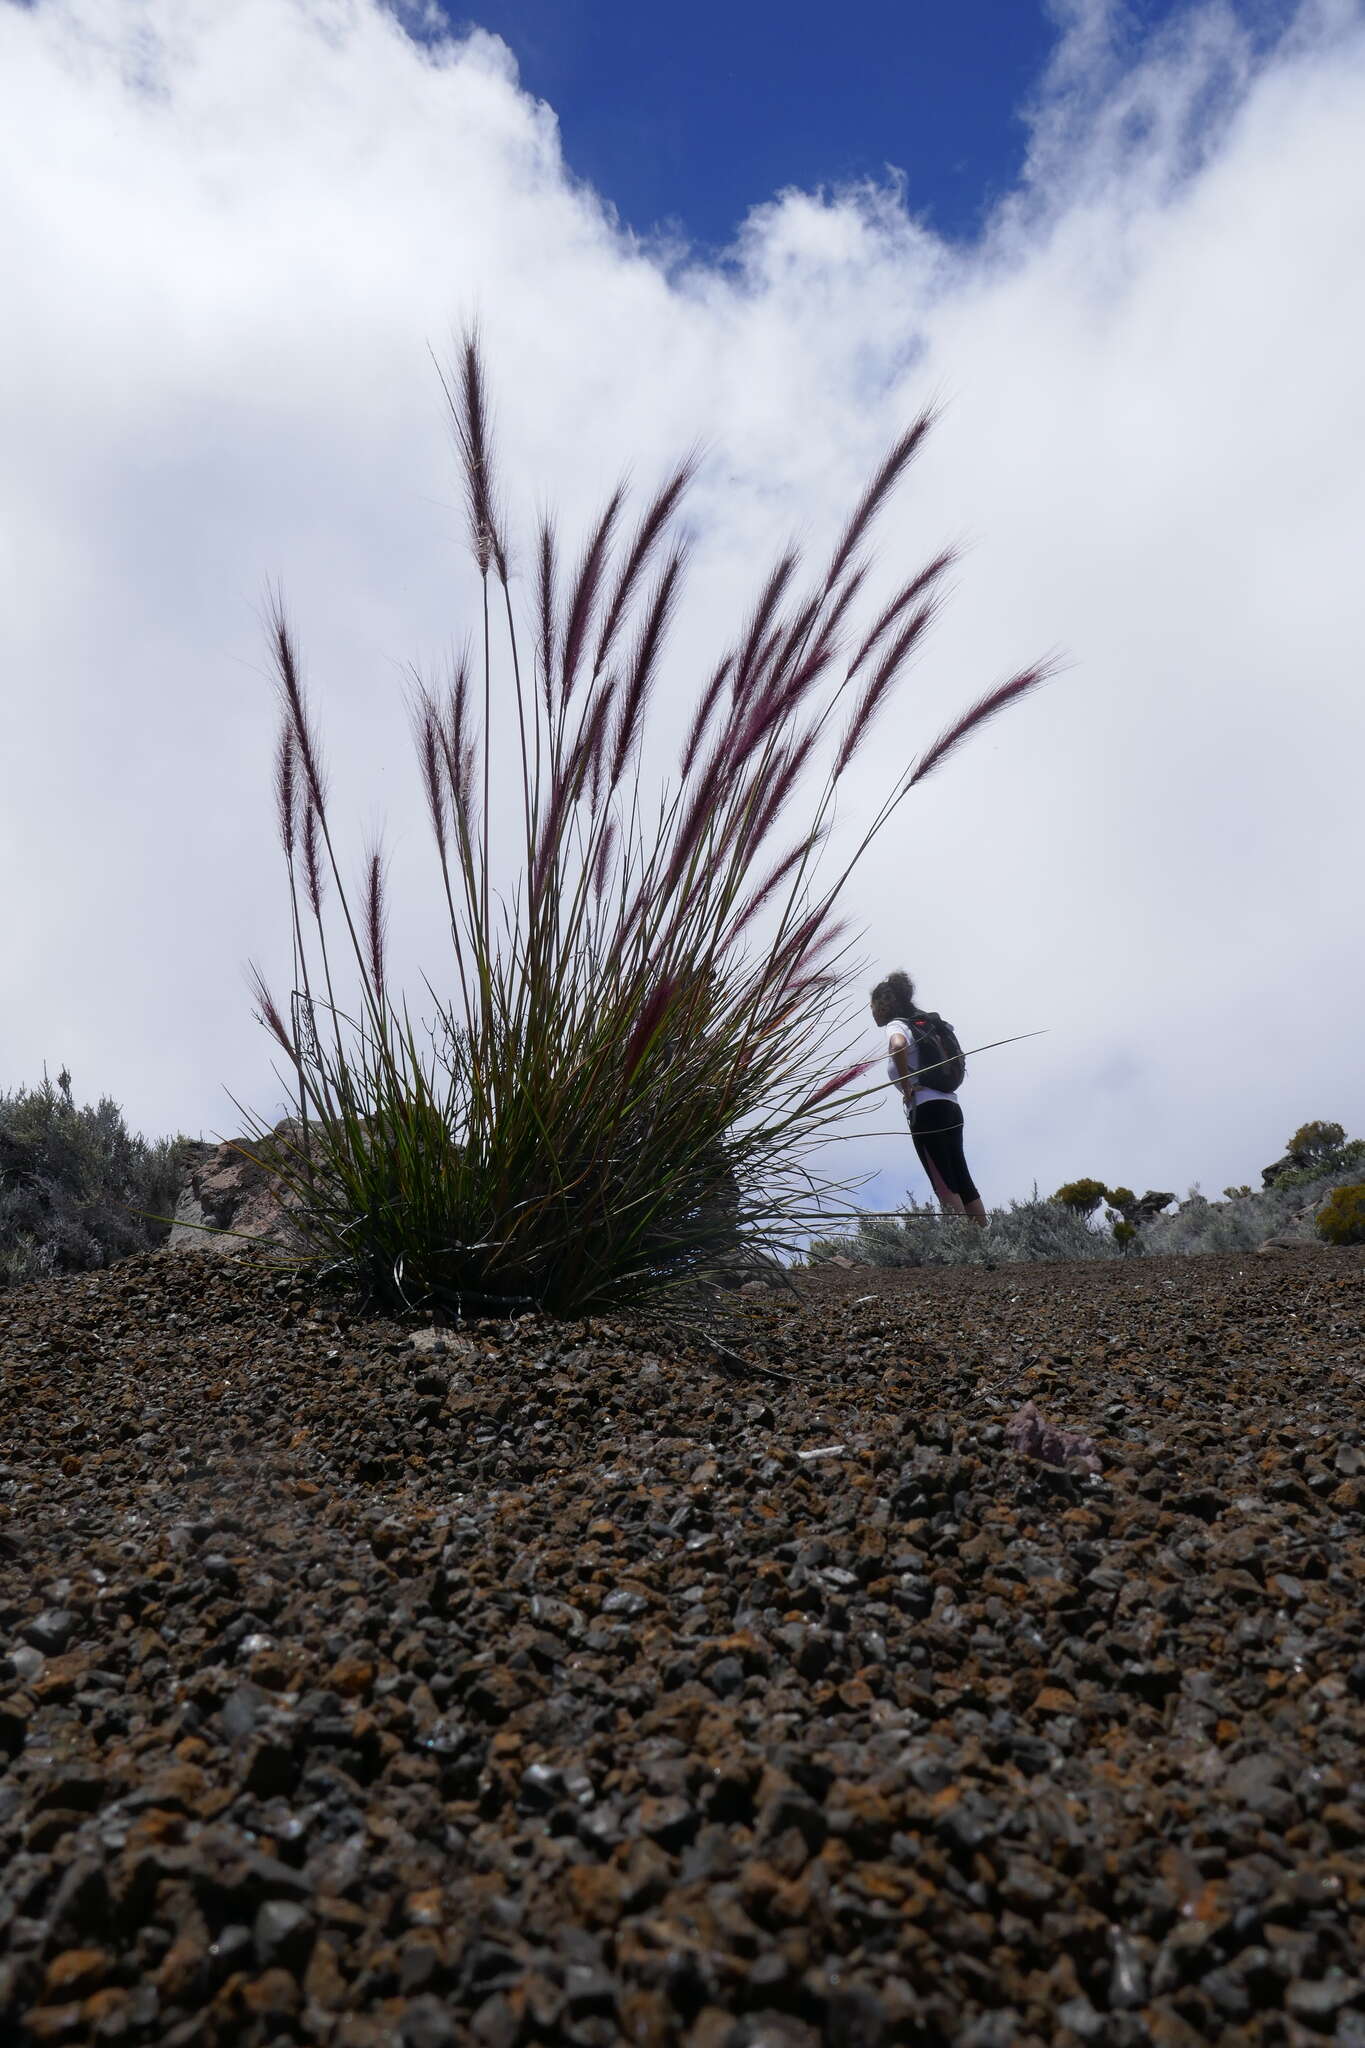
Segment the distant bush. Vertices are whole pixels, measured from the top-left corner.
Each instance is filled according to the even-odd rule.
[[[1158,1218],[1142,1232],[1144,1250],[1162,1254],[1232,1253],[1252,1251],[1271,1239],[1310,1245],[1320,1241],[1315,1230],[1315,1211],[1341,1184],[1358,1179],[1359,1168],[1348,1165],[1294,1177],[1246,1195],[1238,1194],[1223,1202],[1211,1202],[1195,1189],[1174,1214]],[[1349,1145],[1341,1149],[1348,1154],[1358,1149]]]
[[[0,1094],[0,1288],[62,1272],[96,1269],[162,1242],[170,1227],[135,1213],[141,1210],[166,1213],[175,1205],[185,1141],[164,1139],[152,1145],[128,1132],[119,1106],[109,1098],[78,1108],[72,1099],[70,1077],[63,1069],[56,1087],[45,1077],[41,1087]]]
[[[1104,1184],[1095,1179],[1083,1178],[1061,1186],[1052,1197],[1052,1201],[1082,1216],[1092,1215],[1106,1198],[1106,1189]]]
[[[1342,1176],[1357,1173],[1365,1164],[1365,1140],[1348,1140],[1306,1164],[1288,1167],[1277,1173],[1270,1185],[1273,1189],[1292,1191],[1317,1185],[1328,1175]]]
[[[1326,1155],[1329,1164],[1253,1192],[1245,1186],[1226,1189],[1226,1201],[1210,1201],[1196,1187],[1172,1215],[1157,1210],[1175,1198],[1154,1191],[1137,1198],[1128,1188],[1107,1189],[1095,1181],[1068,1183],[1049,1200],[1034,1197],[990,1212],[990,1229],[984,1232],[968,1220],[910,1208],[898,1216],[861,1215],[855,1233],[817,1241],[810,1248],[811,1264],[838,1254],[874,1266],[930,1266],[1103,1258],[1140,1253],[1175,1255],[1252,1252],[1270,1239],[1303,1244],[1365,1242],[1365,1184],[1359,1181],[1365,1143],[1346,1140]],[[1107,1228],[1086,1220],[1100,1204],[1090,1200],[1096,1187],[1107,1207]],[[1361,1236],[1332,1235],[1360,1228]]]
[[[1306,1166],[1326,1161],[1345,1143],[1345,1129],[1339,1122],[1315,1120],[1302,1125],[1289,1140],[1287,1151],[1300,1165]]]
[[[1092,1217],[1102,1203],[1107,1204],[1106,1219],[1111,1228],[1115,1245],[1125,1252],[1138,1243],[1142,1229],[1174,1199],[1173,1194],[1149,1190],[1140,1198],[1128,1187],[1109,1188],[1098,1180],[1087,1178],[1063,1185],[1051,1199],[1081,1217]]]
[[[1365,1244],[1365,1183],[1338,1187],[1319,1211],[1316,1218],[1317,1231],[1322,1240],[1335,1245]]]
[[[990,1211],[990,1228],[985,1231],[968,1219],[932,1211],[908,1210],[899,1217],[860,1216],[856,1234],[819,1241],[810,1247],[811,1264],[838,1254],[875,1266],[989,1265],[1054,1260],[1094,1259],[1114,1256],[1116,1248],[1109,1234],[1089,1227],[1075,1208],[1039,1196]]]
[[[1302,1188],[1315,1182],[1323,1175],[1365,1165],[1365,1141],[1347,1141],[1344,1127],[1336,1121],[1313,1120],[1299,1127],[1288,1142],[1285,1155],[1262,1170],[1262,1188]]]

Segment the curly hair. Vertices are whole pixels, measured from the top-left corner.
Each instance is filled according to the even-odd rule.
[[[870,1000],[874,1009],[889,1009],[892,1015],[909,1018],[914,1006],[914,983],[903,970],[895,970],[872,989]]]

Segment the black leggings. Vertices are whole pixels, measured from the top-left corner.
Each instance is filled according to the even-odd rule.
[[[946,1194],[956,1194],[965,1204],[980,1198],[965,1161],[962,1133],[964,1120],[960,1106],[954,1102],[931,1098],[915,1105],[911,1129],[915,1149],[937,1199],[942,1202]]]

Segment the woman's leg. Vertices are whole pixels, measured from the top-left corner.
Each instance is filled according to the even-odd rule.
[[[986,1211],[966,1164],[962,1141],[963,1121],[960,1109],[955,1105],[931,1101],[917,1106],[913,1134],[917,1152],[944,1211],[968,1217],[980,1227],[985,1227],[988,1221]]]
[[[960,1121],[955,1129],[945,1133],[945,1139],[950,1141],[951,1155],[947,1170],[953,1186],[960,1196],[965,1215],[980,1227],[985,1228],[988,1222],[987,1212],[973,1181],[965,1159],[963,1144],[963,1126]]]
[[[964,1214],[964,1206],[961,1199],[946,1183],[930,1151],[916,1140],[916,1148],[932,1190],[942,1209],[947,1213]]]
[[[949,1184],[945,1168],[950,1162],[945,1158],[942,1147],[944,1132],[932,1113],[936,1105],[928,1104],[916,1108],[912,1137],[918,1157],[934,1194],[945,1214],[964,1214],[964,1206],[961,1198]]]

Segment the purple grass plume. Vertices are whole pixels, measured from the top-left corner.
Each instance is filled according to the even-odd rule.
[[[928,408],[898,437],[865,491],[844,529],[827,573],[826,588],[832,588],[890,498],[922,444],[936,416],[932,408]]]
[[[364,922],[368,966],[376,999],[382,1001],[386,988],[386,970],[387,906],[386,901],[384,860],[381,846],[376,842],[368,852],[365,868]]]
[[[677,465],[646,510],[629,553],[620,573],[602,625],[594,660],[594,673],[600,673],[624,619],[628,616],[631,601],[650,560],[666,533],[696,473],[700,456],[694,451]]]
[[[290,1056],[294,1055],[295,1047],[270,990],[256,967],[252,964],[247,970],[257,1008],[255,1013],[258,1019]]]
[[[554,705],[554,673],[557,645],[557,552],[554,525],[548,517],[543,517],[539,525],[537,555],[537,597],[538,641],[537,650],[544,707],[547,717],[552,716]]]
[[[1008,706],[1033,693],[1057,673],[1057,663],[1045,662],[1028,668],[984,695],[938,737],[915,764],[906,780],[905,789],[912,788],[934,770],[967,738]]]
[[[505,585],[508,575],[508,557],[503,525],[494,487],[491,425],[489,421],[481,353],[476,330],[466,333],[461,348],[457,379],[453,382],[441,375],[464,471],[472,550],[481,574],[486,577],[491,566]]]
[[[607,571],[613,534],[625,500],[624,486],[618,486],[608,502],[589,541],[579,568],[562,633],[559,694],[565,705],[573,694]]]
[[[957,561],[958,555],[954,548],[943,551],[904,585],[888,604],[868,632],[849,665],[849,677],[856,675],[890,629],[907,608],[932,587]]]
[[[303,861],[306,896],[315,919],[321,917],[324,883],[317,811],[309,801],[305,810],[303,824]]]
[[[645,708],[670,620],[678,599],[684,560],[682,547],[674,547],[662,571],[637,642],[632,654],[622,694],[609,779],[611,788],[616,788],[639,741]]]
[[[319,745],[313,733],[307,704],[291,633],[284,615],[282,595],[277,591],[270,594],[270,630],[277,682],[285,712],[292,729],[297,757],[302,764],[309,800],[325,822],[327,792],[326,777]]]
[[[292,724],[287,717],[282,722],[277,744],[276,767],[276,790],[277,816],[282,846],[288,862],[293,863],[298,817],[298,794],[296,780],[296,745]]]
[[[869,1058],[849,1065],[819,1085],[805,1098],[800,1107],[800,1113],[806,1113],[836,1095],[843,1093],[856,1081],[865,1076],[876,1063],[874,1059]]]
[[[728,653],[717,666],[701,695],[681,754],[680,769],[683,779],[689,775],[716,705],[734,666],[734,656]]]
[[[834,772],[836,779],[843,774],[861,745],[910,653],[934,619],[938,602],[931,597],[918,608],[896,636],[866,684],[851,719],[836,761]]]

